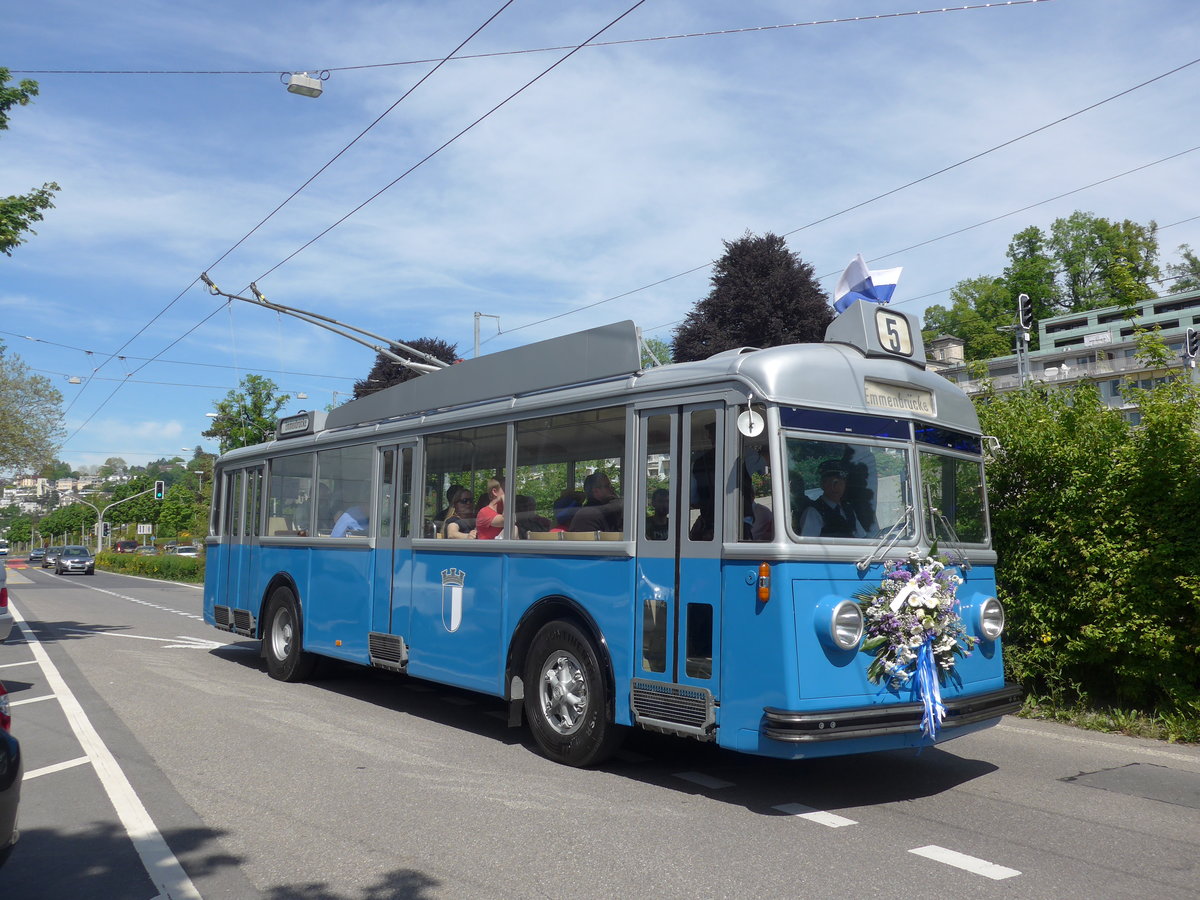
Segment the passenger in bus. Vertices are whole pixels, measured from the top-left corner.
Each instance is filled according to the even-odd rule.
[[[504,521],[504,491],[503,486],[497,479],[489,479],[487,491],[488,502],[478,510],[476,517],[476,538],[483,540],[494,539],[500,535],[503,529]]]
[[[343,537],[348,536],[352,533],[357,534],[365,534],[369,525],[369,517],[362,504],[354,501],[338,518],[331,532],[331,537]]]
[[[821,496],[811,502],[803,514],[798,532],[803,536],[854,538],[867,536],[853,509],[845,500],[848,475],[846,463],[842,460],[829,459],[822,462],[818,467],[822,492]]]
[[[877,481],[876,465],[874,455],[867,447],[857,446],[847,446],[844,452],[844,461],[847,471],[847,484],[845,501],[854,511],[859,523],[866,534],[871,535],[876,533],[878,528],[875,512]]]
[[[533,497],[525,495],[517,495],[515,499],[515,519],[518,530],[519,537],[524,540],[530,532],[549,532],[551,528],[551,521],[537,513],[536,501]]]
[[[568,531],[571,521],[582,505],[584,499],[581,492],[568,490],[564,490],[560,496],[553,504],[555,523],[550,531],[554,533],[560,533]]]
[[[465,492],[469,502],[470,499],[470,492],[460,484],[451,484],[445,493],[446,506],[440,510],[434,518],[434,522],[443,522],[455,513],[455,505],[459,495]]]
[[[451,539],[476,539],[475,519],[472,514],[474,507],[469,489],[458,486],[457,493],[448,495],[450,505],[447,511],[442,533],[444,538]]]
[[[570,532],[602,531],[619,532],[623,529],[623,501],[618,497],[609,477],[605,472],[598,470],[585,477],[584,488],[587,498],[583,506],[573,517],[569,528]]]
[[[668,539],[669,529],[669,514],[670,492],[665,488],[657,488],[651,496],[651,511],[646,520],[646,539],[653,541],[664,541]]]

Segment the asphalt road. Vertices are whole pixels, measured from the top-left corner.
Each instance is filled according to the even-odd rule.
[[[1200,898],[1200,750],[1008,718],[997,727],[929,750],[788,763],[741,756],[680,739],[635,733],[616,761],[580,772],[539,757],[524,729],[507,729],[500,701],[383,673],[329,664],[311,684],[286,685],[267,678],[256,644],[212,629],[200,620],[200,589],[109,574],[67,576],[10,568],[10,600],[25,624],[0,649],[0,677],[12,692],[14,728],[27,758],[21,810],[22,839],[0,876],[3,900],[172,897],[367,900],[388,898],[811,897]]]

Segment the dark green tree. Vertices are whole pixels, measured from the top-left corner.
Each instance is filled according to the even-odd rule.
[[[724,350],[746,346],[765,348],[791,343],[821,342],[834,315],[827,296],[814,277],[814,268],[788,249],[785,238],[769,233],[757,237],[748,232],[744,237],[725,243],[726,253],[714,263],[709,295],[698,302],[674,333],[672,355],[676,362],[703,359]]]
[[[1059,311],[1080,311],[1111,305],[1131,306],[1156,295],[1150,284],[1162,277],[1156,261],[1158,255],[1157,224],[1152,221],[1144,227],[1127,219],[1118,223],[1077,210],[1070,217],[1057,219],[1052,225],[1048,244],[1057,265],[1057,280],[1061,293],[1058,299]]]
[[[367,378],[356,382],[354,388],[354,399],[358,399],[390,386],[409,381],[422,373],[401,365],[379,353]],[[457,344],[451,344],[438,338],[424,337],[413,340],[402,341],[415,349],[432,356],[449,364],[453,364],[457,359]]]
[[[1012,324],[1013,313],[1009,303],[1009,292],[1002,281],[988,276],[979,276],[958,283],[951,291],[949,308],[939,305],[929,306],[925,312],[923,333],[927,343],[940,335],[952,335],[964,341],[964,356],[966,360],[988,359],[1013,353],[1012,335],[998,331],[998,327]]]
[[[224,399],[216,402],[216,414],[209,429],[201,433],[204,437],[218,439],[221,453],[241,447],[257,444],[269,439],[274,435],[279,412],[287,402],[287,395],[276,396],[277,384],[264,376],[249,374],[242,378],[238,389],[230,390]]]
[[[1177,248],[1181,258],[1180,262],[1167,264],[1165,268],[1168,276],[1174,282],[1166,286],[1165,293],[1175,293],[1200,289],[1200,259],[1188,244],[1182,244]]]
[[[61,425],[61,395],[46,377],[33,373],[18,355],[8,352],[6,346],[0,341],[0,471],[36,472],[51,461],[64,432]],[[64,474],[71,473],[68,465]]]
[[[52,198],[60,186],[53,182],[47,182],[40,188],[36,188],[23,195],[12,195],[0,198],[0,251],[11,257],[13,249],[24,242],[24,233],[35,234],[31,226],[42,220],[44,211],[53,207]],[[12,87],[8,86],[10,75],[8,69],[0,67],[0,131],[7,130],[9,119],[8,113],[12,106],[29,104],[38,93],[38,82],[26,79]]]

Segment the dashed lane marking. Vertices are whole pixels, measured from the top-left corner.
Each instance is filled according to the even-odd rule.
[[[55,764],[30,771],[25,773],[23,777],[23,782],[37,777],[62,771],[79,766],[89,764],[91,761],[89,757],[85,756],[76,759]]]
[[[842,827],[859,824],[855,821],[826,811],[819,810],[797,803],[790,803],[772,807],[774,809],[783,813],[833,828]]]
[[[1009,868],[935,845],[929,845],[924,847],[913,849],[908,852],[995,880],[1002,880],[1022,874],[1019,870]]]
[[[56,699],[55,695],[51,694],[37,697],[18,700],[10,700],[10,706],[15,707],[48,700]]]

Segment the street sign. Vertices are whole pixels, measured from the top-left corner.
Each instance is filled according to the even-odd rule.
[[[142,535],[148,535],[153,533],[153,525],[150,523],[139,523],[137,526],[137,534]]]

